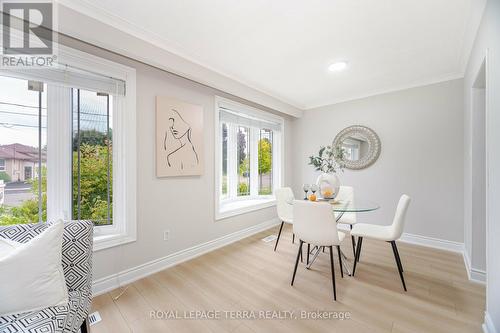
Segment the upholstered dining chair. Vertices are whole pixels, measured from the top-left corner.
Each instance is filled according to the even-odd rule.
[[[274,248],[274,251],[276,251],[281,234],[283,227],[285,223],[293,224],[293,207],[294,195],[292,189],[288,187],[284,187],[275,190],[276,203],[277,207],[277,213],[279,218],[281,222],[280,228],[278,234]],[[293,235],[294,240],[295,235]]]
[[[357,247],[352,276],[354,276],[361,251],[363,238],[369,238],[377,240],[385,241],[391,244],[394,256],[404,290],[407,291],[403,273],[403,267],[396,242],[401,236],[403,232],[406,215],[411,199],[408,195],[402,195],[397,206],[395,216],[391,225],[385,226],[358,223],[351,229],[351,235],[358,237]]]
[[[337,230],[337,225],[331,204],[306,201],[302,200],[294,200],[293,209],[294,220],[293,229],[300,242],[292,278],[291,285],[293,286],[298,266],[299,258],[302,252],[302,247],[304,243],[312,244],[321,247],[328,247],[329,249],[334,299],[336,301],[336,291],[335,276],[333,256],[333,247],[336,246],[339,260],[341,276],[343,279],[342,256],[340,250],[340,245],[346,234]]]
[[[336,198],[336,200],[344,202],[350,201],[354,201],[354,188],[350,186],[340,186],[339,192]],[[357,223],[356,213],[352,212],[344,212],[338,221],[338,223],[349,225],[349,227],[352,231],[353,225]],[[355,256],[355,252],[356,246],[355,237],[351,234],[351,239],[353,251],[353,255]],[[337,217],[338,215],[340,213],[337,213]]]

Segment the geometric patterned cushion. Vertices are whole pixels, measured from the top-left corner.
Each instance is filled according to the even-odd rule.
[[[82,220],[67,222],[64,227],[62,250],[62,264],[69,295],[69,301],[68,305],[47,308],[37,311],[9,316],[0,317],[0,333],[25,332],[77,332],[89,312],[92,295],[91,287],[92,283],[92,266],[93,226],[91,221]],[[18,242],[25,243],[46,229],[50,223],[41,223],[37,224],[24,224],[9,226],[0,226],[0,237],[7,238]]]
[[[69,292],[69,301],[67,305],[50,307],[37,311],[1,317],[0,318],[0,333],[13,333],[24,332],[37,333],[56,332],[60,333],[73,332],[78,332],[83,321],[87,317],[90,306],[91,298],[89,293],[80,291]]]

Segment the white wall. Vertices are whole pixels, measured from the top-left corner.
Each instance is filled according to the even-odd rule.
[[[296,195],[301,194],[301,184],[314,182],[317,174],[312,167],[307,165],[307,156],[317,153],[320,146],[330,144],[339,131],[350,125],[364,125],[373,129],[379,135],[382,145],[381,155],[376,163],[367,169],[356,171],[347,170],[340,176],[342,183],[354,186],[359,196],[378,202],[381,207],[378,211],[358,214],[358,220],[381,224],[391,224],[397,202],[401,194],[406,193],[413,198],[409,211],[405,232],[430,237],[463,243],[463,80],[454,80],[437,84],[390,93],[305,111],[303,117],[293,121],[293,182]]]
[[[94,280],[119,272],[220,237],[276,218],[276,211],[273,207],[218,221],[214,221],[214,128],[215,94],[226,97],[255,107],[259,106],[163,71],[99,49],[68,38],[62,38],[62,44],[136,68],[137,75],[137,216],[138,238],[136,242],[100,251],[94,253]],[[155,178],[155,97],[158,95],[172,96],[204,107],[204,144],[205,167],[203,175],[199,177]],[[290,147],[290,134],[286,129],[290,127],[290,116],[285,116],[285,144]],[[170,230],[169,242],[163,241],[163,230]],[[285,161],[289,171],[289,149],[285,154]],[[290,174],[285,174],[286,183],[290,183]]]
[[[472,189],[471,182],[472,176],[471,161],[472,151],[472,93],[471,89],[478,71],[484,59],[486,52],[488,53],[486,71],[487,134],[486,138],[487,144],[487,172],[488,176],[487,195],[487,219],[486,244],[487,300],[485,321],[488,327],[489,332],[500,332],[500,261],[498,257],[500,250],[500,243],[497,238],[500,233],[500,207],[499,203],[500,193],[500,132],[497,127],[500,122],[500,64],[500,0],[488,0],[479,30],[470,56],[465,75],[464,83],[465,109],[465,157],[464,161],[465,172],[464,176],[465,190],[465,239],[467,251],[475,252],[474,247],[483,247],[482,242],[474,242],[472,238],[473,219],[472,212]]]

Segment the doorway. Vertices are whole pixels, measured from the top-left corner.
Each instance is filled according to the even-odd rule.
[[[471,274],[476,275],[475,278],[484,278],[486,274],[486,235],[487,213],[487,178],[486,123],[487,119],[486,108],[486,58],[482,64],[477,74],[472,87],[472,182],[472,238],[471,261]]]
[[[32,179],[32,167],[30,166],[25,166],[24,169],[24,181],[28,181]]]

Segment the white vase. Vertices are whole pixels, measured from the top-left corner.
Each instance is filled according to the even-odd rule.
[[[339,192],[340,186],[340,180],[336,173],[322,173],[317,179],[316,184],[318,184],[320,197],[327,199],[335,199]]]

